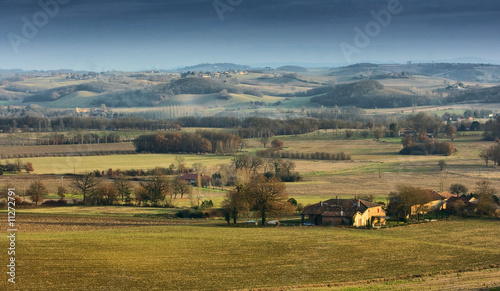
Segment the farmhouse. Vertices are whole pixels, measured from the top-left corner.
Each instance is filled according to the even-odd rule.
[[[188,173],[186,174],[184,174],[178,178],[182,180],[183,180],[190,184],[194,186],[196,186],[198,182],[198,174]],[[203,175],[199,175],[200,181],[202,186],[208,186],[210,183],[211,179],[209,176]]]
[[[315,225],[352,225],[358,227],[365,226],[369,223],[373,224],[385,224],[386,212],[383,210],[381,205],[363,200],[357,199],[337,199],[332,199],[305,207],[302,213],[302,223],[305,223],[305,216],[308,215],[308,222],[312,223]]]
[[[445,192],[439,193],[430,189],[424,189],[428,194],[428,202],[424,204],[417,204],[411,206],[411,215],[415,215],[419,214],[423,215],[433,211],[445,209],[446,198],[452,196],[450,193]]]
[[[463,209],[464,212],[473,213],[475,210],[479,201],[475,198],[471,196],[461,196],[459,197],[451,197],[447,199],[443,209]]]

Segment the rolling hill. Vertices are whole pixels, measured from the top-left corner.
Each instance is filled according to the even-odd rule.
[[[428,105],[430,101],[428,97],[409,94],[409,93],[393,89],[387,89],[379,82],[371,80],[364,80],[362,81],[346,84],[326,86],[316,88],[303,93],[304,96],[315,96],[309,101],[312,103],[317,103],[324,106],[353,106],[361,108],[387,108],[402,107],[415,105]]]

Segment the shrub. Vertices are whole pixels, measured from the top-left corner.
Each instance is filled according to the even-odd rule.
[[[204,218],[205,216],[203,212],[199,210],[185,209],[183,209],[176,213],[176,217],[183,218]]]

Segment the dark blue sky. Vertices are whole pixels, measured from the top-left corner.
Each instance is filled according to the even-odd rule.
[[[124,1],[104,0],[40,0],[44,3],[57,3],[58,10],[47,17],[36,0],[1,0],[0,5],[0,68],[45,69],[120,70],[165,69],[207,62],[230,62],[252,65],[304,64],[315,65],[345,64],[364,61],[379,62],[434,61],[479,61],[500,63],[500,0],[436,0],[432,1],[402,0],[398,6],[396,0],[216,0],[220,3],[240,3],[223,14],[223,22],[214,5],[214,0],[128,0]],[[374,27],[368,43],[355,44],[356,28],[364,31],[368,23],[375,21],[370,12],[387,11],[390,2],[399,13],[392,14],[389,25]],[[40,27],[37,32],[26,30],[23,34],[23,16],[32,23],[34,16]],[[343,53],[342,46],[351,48],[350,54]]]

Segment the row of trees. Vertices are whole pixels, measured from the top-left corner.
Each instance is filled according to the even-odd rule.
[[[140,136],[133,141],[134,146],[138,152],[174,153],[209,153],[226,154],[234,152],[239,148],[241,141],[239,137],[230,133],[218,131],[198,131],[195,133],[177,132],[157,133],[153,135],[144,135]]]
[[[305,153],[301,152],[279,151],[272,149],[268,149],[266,150],[256,152],[257,156],[265,158],[272,158],[295,159],[318,160],[351,160],[351,157],[343,152],[337,153],[337,154],[325,152]]]
[[[431,141],[430,142],[420,143],[410,143],[402,149],[399,153],[403,155],[444,155],[448,156],[456,152],[456,150],[452,144],[448,142],[441,142],[443,143]]]
[[[485,162],[487,167],[490,160],[491,161],[495,164],[495,165],[500,166],[500,144],[495,144],[497,145],[493,145],[486,149],[481,151],[480,155],[479,155]]]
[[[141,181],[139,185],[134,188],[130,182],[122,176],[114,179],[112,183],[105,182],[93,173],[88,173],[79,176],[75,176],[72,186],[75,190],[83,195],[83,203],[97,205],[113,205],[120,196],[122,201],[128,204],[132,202],[131,193],[135,193],[135,200],[138,205],[142,205],[144,203],[148,203],[154,206],[158,206],[163,205],[167,197],[176,199],[178,195],[182,198],[192,192],[192,187],[185,181],[177,177],[171,179],[164,175],[158,173],[146,180]],[[169,205],[167,200],[167,207]]]
[[[112,118],[94,117],[67,116],[61,117],[40,117],[31,115],[18,118],[14,117],[6,117],[0,118],[0,130],[7,132],[17,128],[27,132],[45,132],[60,131],[83,130],[160,130],[181,130],[181,122],[166,120],[150,120],[140,117],[132,117],[134,116]]]
[[[20,172],[24,170],[28,173],[30,173],[34,171],[34,167],[32,163],[30,162],[23,163],[20,159],[16,159],[16,160],[12,162],[6,161],[5,164],[0,163],[0,175],[3,175],[4,172]]]

